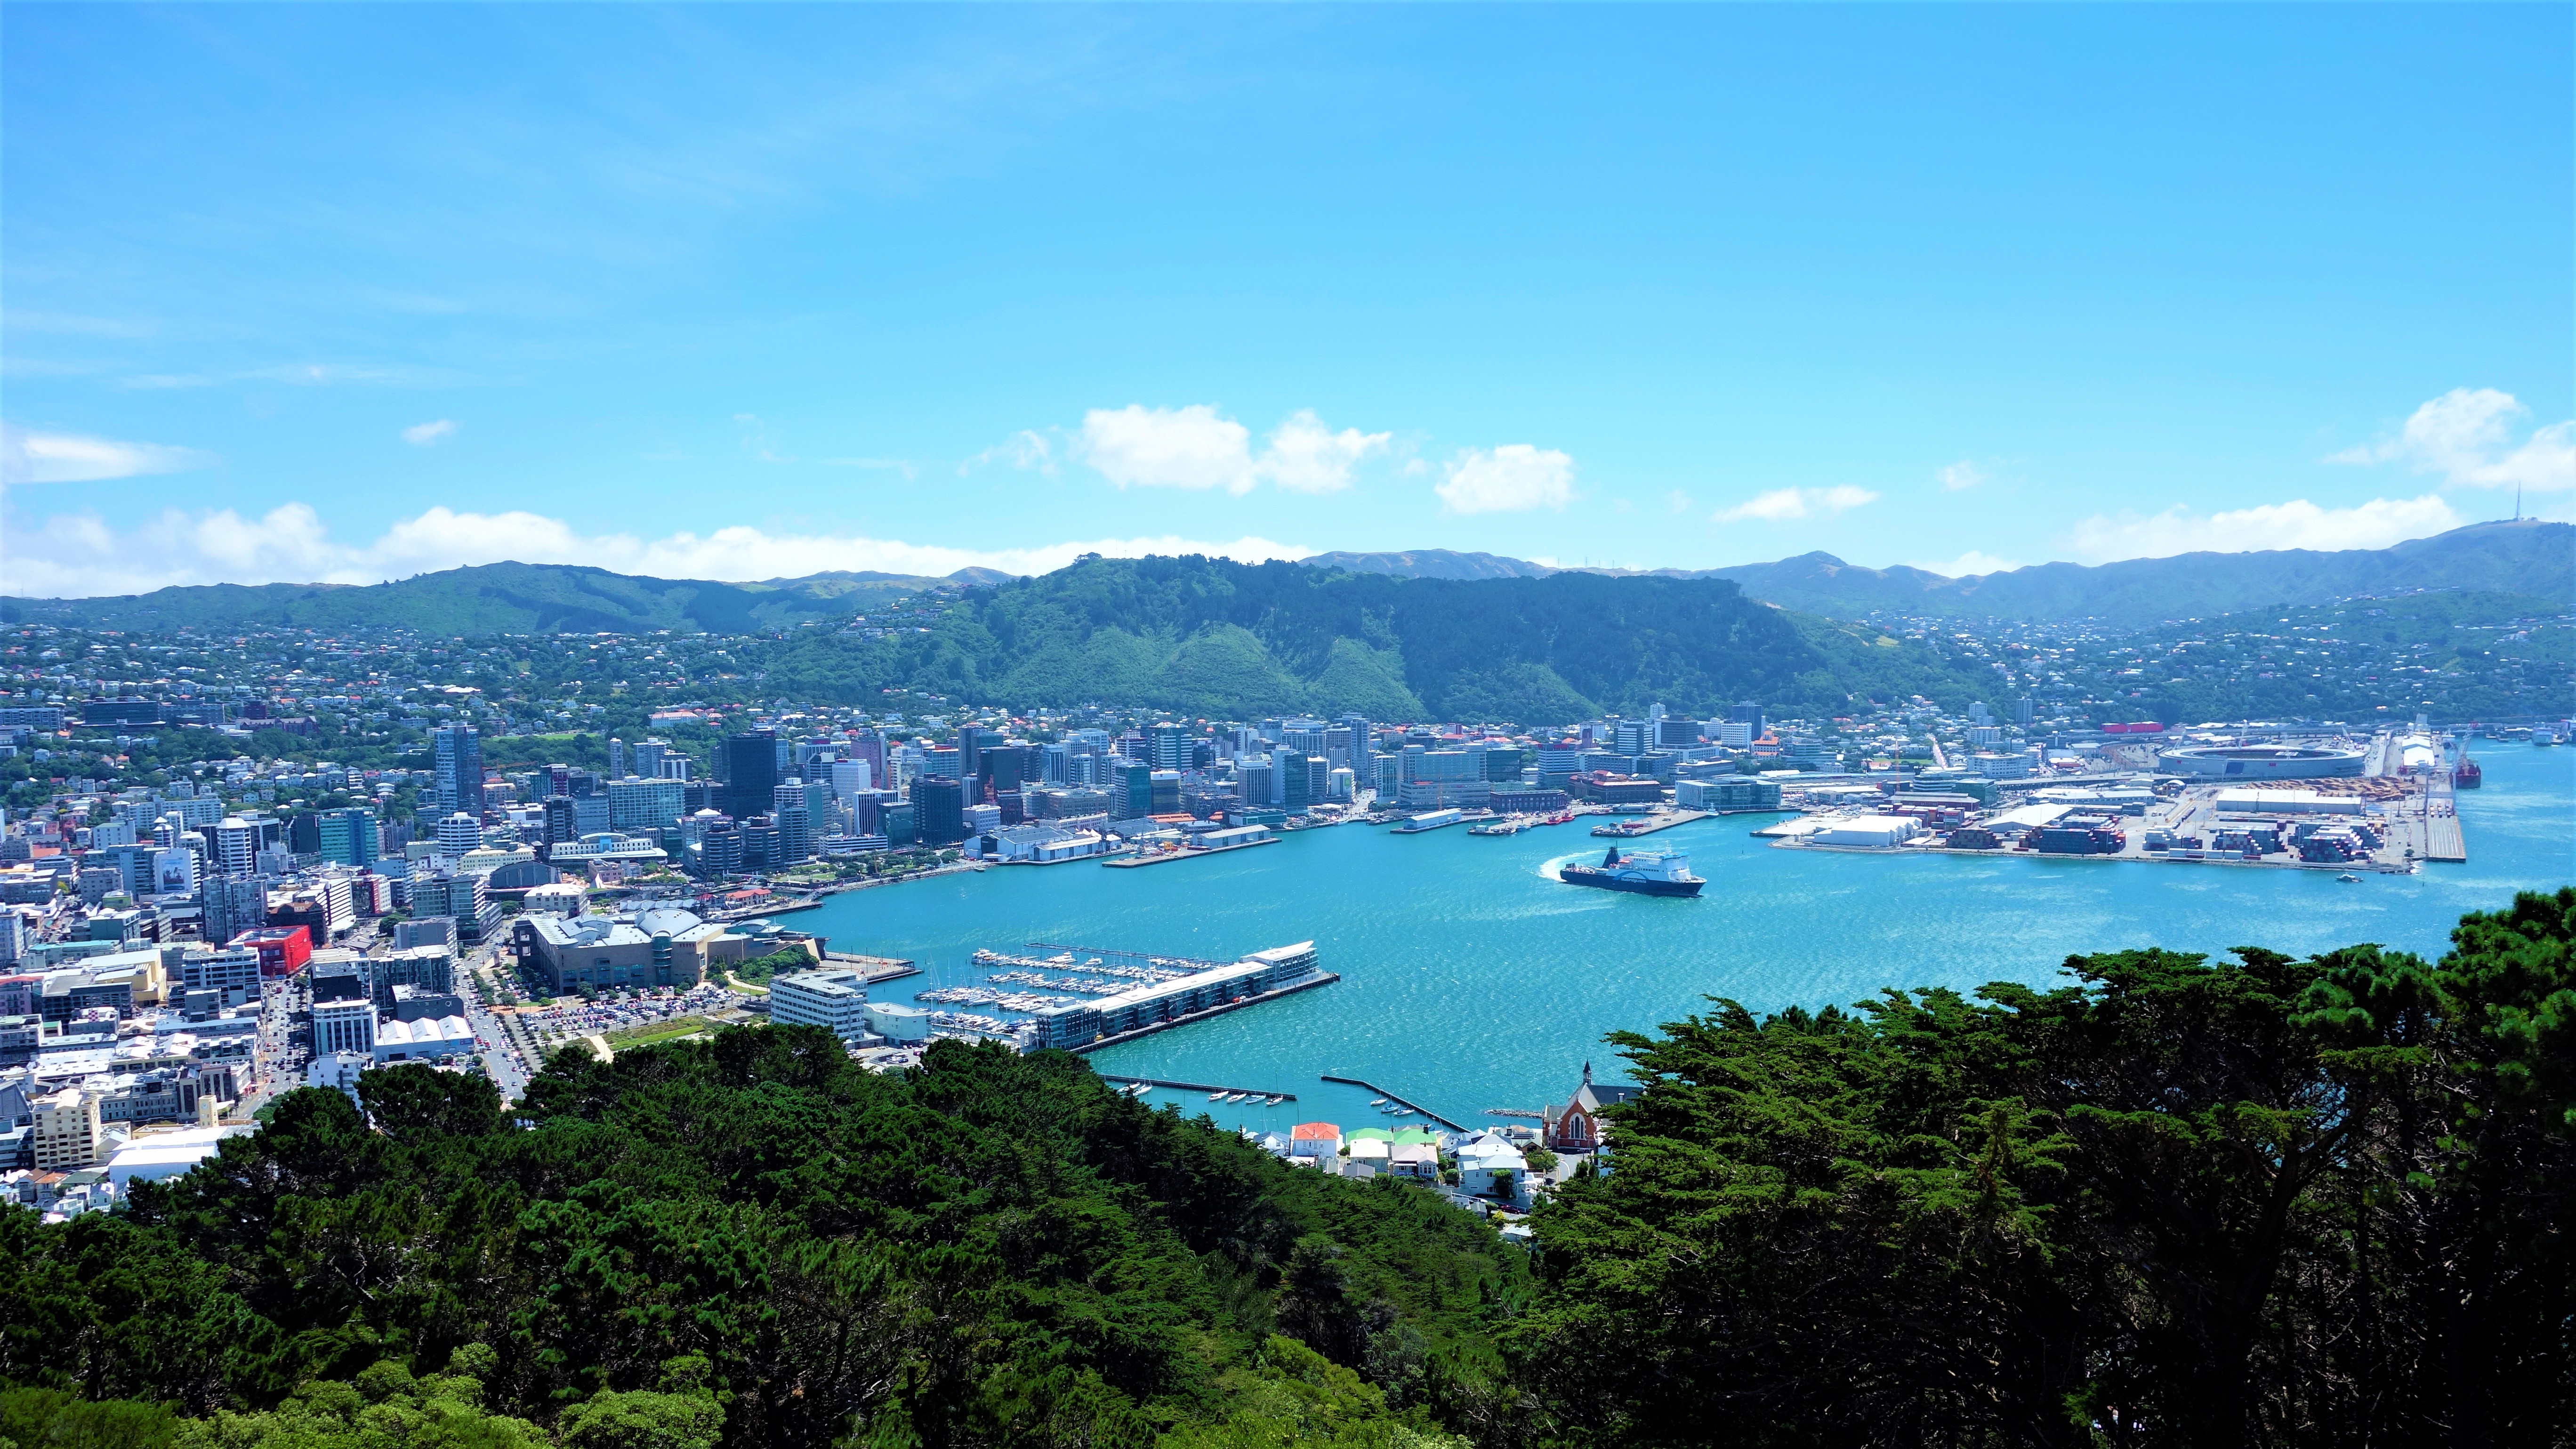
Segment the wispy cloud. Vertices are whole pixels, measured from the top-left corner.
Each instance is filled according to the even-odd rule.
[[[1527,444],[1508,444],[1489,449],[1463,449],[1447,464],[1445,477],[1433,490],[1450,511],[1461,514],[1535,510],[1541,508],[1562,510],[1574,500],[1575,462],[1568,453]]]
[[[2195,552],[2240,552],[2285,549],[2332,551],[2379,548],[2459,527],[2464,521],[2439,493],[2409,499],[2376,499],[2351,507],[2324,507],[2304,499],[2200,515],[2180,505],[2152,515],[2100,515],[2078,522],[2066,541],[2078,561],[2094,563]]]
[[[0,422],[0,484],[13,485],[60,482],[90,482],[191,470],[213,463],[213,455],[195,449],[150,443],[114,440],[85,435],[29,430]]]
[[[839,458],[827,458],[816,460],[823,466],[899,472],[908,482],[916,478],[916,467],[910,460],[855,457]]]
[[[959,464],[958,473],[963,476],[985,465],[997,463],[1023,470],[1035,470],[1047,476],[1054,476],[1056,472],[1055,450],[1048,436],[1033,430],[1022,430]]]
[[[230,510],[162,513],[129,530],[115,530],[93,513],[56,515],[8,537],[5,566],[12,591],[45,598],[130,593],[181,584],[290,582],[371,583],[428,571],[499,561],[584,564],[657,577],[746,581],[838,570],[864,570],[941,575],[972,566],[1029,574],[1061,568],[1087,552],[1119,557],[1200,552],[1249,562],[1306,557],[1315,550],[1256,537],[1214,542],[1173,536],[1091,539],[1003,549],[960,549],[857,536],[775,534],[744,526],[646,539],[627,534],[585,535],[563,520],[529,512],[463,513],[437,507],[395,524],[374,540],[353,544],[337,541],[312,506],[295,502],[250,519]]]
[[[1936,470],[1936,477],[1945,491],[1961,491],[1972,488],[1987,480],[1987,474],[1972,461],[1964,459]]]
[[[774,464],[791,464],[799,460],[794,456],[773,450],[766,425],[758,416],[748,413],[736,413],[732,420],[743,427],[741,443],[743,450],[763,462]]]
[[[400,436],[406,443],[416,446],[431,446],[456,433],[458,427],[452,420],[440,419],[407,427],[401,430]]]
[[[1994,556],[1975,550],[1971,550],[1952,560],[1936,562],[1916,562],[1912,567],[1954,578],[1984,575],[2015,570],[2026,566],[2022,563]]]
[[[1834,515],[1877,501],[1880,494],[1854,486],[1840,485],[1826,488],[1785,488],[1763,492],[1743,503],[1717,511],[1712,521],[1725,523],[1757,520],[1775,522]]]
[[[1666,495],[1666,501],[1669,511],[1676,516],[1684,515],[1690,512],[1694,502],[1688,494],[1680,490],[1673,490]]]
[[[2397,435],[2380,443],[2342,450],[2327,457],[2325,462],[2360,466],[2397,461],[2421,473],[2439,474],[2444,485],[2497,488],[2518,487],[2539,493],[2576,489],[2576,419],[2537,428],[2517,444],[2512,436],[2531,410],[2512,395],[2498,390],[2459,388],[2424,403],[2407,420]]]
[[[43,312],[12,311],[0,318],[0,331],[25,332],[121,339],[137,339],[151,336],[155,330],[150,323],[126,319]]]

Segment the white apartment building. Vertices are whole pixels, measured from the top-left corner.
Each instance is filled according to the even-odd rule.
[[[826,968],[774,977],[770,984],[770,1020],[775,1024],[805,1024],[825,1027],[847,1042],[860,1039],[868,1033],[865,979],[859,972],[844,968]]]

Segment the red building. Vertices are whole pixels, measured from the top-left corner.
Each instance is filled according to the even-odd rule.
[[[233,948],[247,948],[258,953],[262,977],[279,977],[292,975],[308,963],[312,954],[311,934],[306,926],[297,925],[266,928],[242,932],[229,943]]]

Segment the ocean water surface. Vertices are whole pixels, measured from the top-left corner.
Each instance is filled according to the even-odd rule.
[[[2486,788],[2458,795],[2469,862],[2342,884],[2329,872],[2198,865],[1874,855],[1774,849],[1748,832],[1775,817],[1741,816],[1695,822],[1643,842],[1687,849],[1708,886],[1698,900],[1656,899],[1563,886],[1547,869],[1603,850],[1580,823],[1491,838],[1451,829],[1404,837],[1363,825],[1300,832],[1268,847],[1128,871],[1086,863],[998,869],[840,895],[787,923],[828,936],[833,948],[912,958],[927,974],[877,989],[888,997],[939,984],[982,982],[969,953],[1039,941],[1221,958],[1310,938],[1339,983],[1097,1052],[1099,1071],[1296,1093],[1293,1104],[1227,1107],[1165,1089],[1148,1097],[1224,1123],[1276,1128],[1307,1120],[1387,1126],[1363,1090],[1318,1082],[1322,1074],[1365,1079],[1473,1127],[1488,1107],[1529,1110],[1566,1097],[1587,1060],[1604,1081],[1626,1074],[1603,1034],[1677,1020],[1724,996],[1758,1010],[1855,1002],[1889,987],[2051,983],[2067,955],[2150,945],[2216,954],[2244,944],[2302,954],[2367,941],[2438,957],[2459,915],[2508,905],[2514,891],[2576,884],[2576,749],[2479,743]]]

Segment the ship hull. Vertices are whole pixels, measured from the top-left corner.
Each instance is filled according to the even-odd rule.
[[[1560,870],[1560,879],[1565,883],[1593,888],[1658,896],[1681,897],[1696,897],[1706,882],[1700,880],[1670,881],[1643,879],[1624,879],[1594,868],[1569,866]]]

